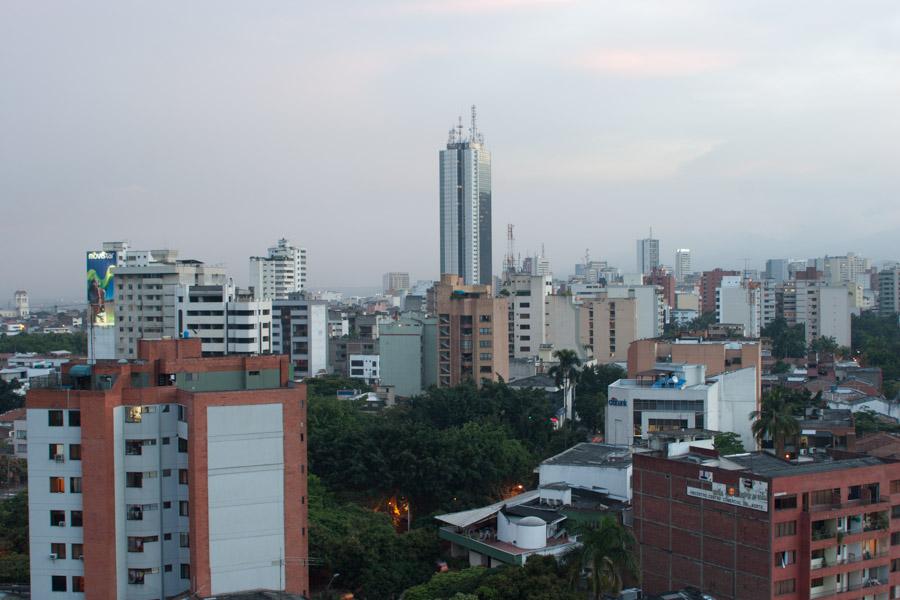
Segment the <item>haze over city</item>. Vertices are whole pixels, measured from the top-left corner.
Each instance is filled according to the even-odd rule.
[[[651,227],[661,242],[661,261],[671,265],[676,247],[692,248],[695,268],[762,266],[766,257],[861,253],[874,259],[897,259],[895,240],[900,220],[896,158],[900,153],[900,10],[895,2],[829,3],[616,2],[532,0],[452,0],[445,2],[238,3],[144,4],[7,2],[0,26],[0,76],[5,83],[0,118],[0,196],[16,217],[3,220],[3,251],[23,259],[19,267],[5,269],[0,298],[24,287],[35,298],[80,297],[85,251],[107,240],[129,239],[136,247],[177,247],[183,257],[225,264],[241,285],[247,276],[247,260],[283,235],[310,250],[310,287],[377,286],[384,270],[409,271],[414,279],[438,278],[438,154],[452,125],[474,102],[493,163],[494,272],[500,272],[506,223],[515,223],[518,249],[523,255],[545,246],[555,273],[566,275],[585,253],[633,271],[635,241]]]

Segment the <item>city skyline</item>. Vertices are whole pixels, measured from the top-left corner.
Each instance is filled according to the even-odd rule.
[[[52,23],[34,3],[11,4],[2,25],[0,70],[9,90],[0,122],[6,134],[0,145],[0,194],[9,205],[23,207],[4,227],[4,251],[13,257],[27,250],[28,263],[4,277],[0,298],[26,288],[35,299],[78,295],[83,252],[107,240],[130,239],[135,247],[174,247],[185,256],[223,265],[243,284],[247,258],[283,235],[310,250],[310,287],[376,286],[386,270],[409,271],[413,279],[438,279],[438,170],[433,157],[449,118],[477,103],[498,162],[494,167],[493,236],[500,241],[505,224],[515,223],[518,247],[524,256],[545,244],[555,270],[565,275],[585,252],[623,268],[634,263],[634,243],[652,220],[664,263],[678,247],[691,247],[695,270],[743,267],[746,257],[760,270],[768,258],[857,252],[876,260],[897,258],[894,243],[900,212],[891,201],[899,182],[892,158],[898,154],[897,62],[897,5],[881,2],[855,12],[808,2],[785,12],[772,3],[749,7],[689,1],[693,11],[657,3],[653,12],[605,2],[496,1],[350,3],[309,9],[282,2],[261,9],[198,4],[192,10],[204,16],[173,28],[181,9],[158,5],[120,14],[97,2],[58,8]],[[337,239],[362,240],[389,231],[376,245],[337,243]],[[503,248],[493,244],[493,271],[500,272]],[[734,221],[722,206],[741,207],[746,220]],[[375,140],[390,140],[391,152],[372,152]]]

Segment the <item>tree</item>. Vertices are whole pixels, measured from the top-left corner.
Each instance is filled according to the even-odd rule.
[[[27,584],[29,580],[28,510],[27,492],[22,492],[0,503],[0,583],[10,583]]]
[[[75,333],[55,333],[39,334],[23,333],[13,336],[0,335],[0,353],[25,352],[34,352],[40,354],[44,354],[54,351],[69,351],[76,355],[85,355],[87,351],[86,333],[82,332]]]
[[[569,572],[570,582],[574,585],[584,570],[589,572],[589,587],[595,599],[606,593],[615,594],[621,591],[625,576],[638,577],[638,566],[635,551],[636,543],[632,533],[611,516],[605,516],[598,523],[584,526],[578,529],[582,546],[566,555],[566,566]]]
[[[746,452],[741,439],[739,435],[733,432],[726,432],[715,435],[714,439],[714,448],[722,455],[727,455],[740,454]]]
[[[761,330],[761,336],[772,339],[772,352],[776,359],[790,358],[801,358],[806,355],[805,328],[804,324],[789,325],[783,317],[778,317]]]
[[[784,453],[784,443],[786,438],[799,434],[799,425],[795,415],[796,405],[793,397],[783,387],[777,387],[763,395],[760,410],[751,412],[750,418],[755,419],[752,425],[752,431],[760,445],[767,436],[775,442],[776,453],[780,458]]]
[[[836,354],[839,348],[839,345],[834,337],[826,336],[821,336],[811,341],[809,348],[810,352],[814,352],[820,354]]]
[[[789,372],[791,369],[791,365],[779,359],[773,366],[771,372],[774,374],[781,374]]]
[[[0,379],[0,413],[14,409],[23,407],[25,403],[25,395],[20,393],[21,388],[21,384],[17,379],[9,382]]]
[[[559,361],[547,373],[555,379],[556,385],[563,387],[564,399],[566,406],[566,418],[571,420],[573,416],[571,404],[579,373],[577,369],[581,366],[581,361],[574,350],[566,349],[554,351],[553,356]]]
[[[575,411],[581,424],[592,433],[598,430],[604,421],[605,407],[607,400],[607,394],[603,392],[598,392],[594,394],[578,394],[575,398]]]

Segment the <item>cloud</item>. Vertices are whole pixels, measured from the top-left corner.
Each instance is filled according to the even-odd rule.
[[[694,75],[721,69],[734,64],[733,58],[717,52],[667,49],[644,49],[640,50],[618,49],[604,49],[589,52],[582,55],[574,61],[575,66],[586,70],[607,73],[629,77],[673,77]]]
[[[411,2],[406,2],[395,7],[399,12],[411,14],[440,14],[453,15],[462,14],[505,13],[515,11],[530,10],[555,7],[573,4],[573,0],[425,0],[415,0]]]

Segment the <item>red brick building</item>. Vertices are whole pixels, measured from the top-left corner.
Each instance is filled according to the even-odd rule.
[[[61,379],[27,394],[31,584],[32,597],[107,600],[126,598],[167,598],[188,593],[197,598],[256,589],[282,590],[308,595],[306,432],[306,386],[294,384],[288,356],[244,356],[202,357],[200,339],[139,341],[137,360],[65,365]]]
[[[801,600],[814,599],[845,600],[898,598],[900,572],[894,572],[900,563],[900,462],[855,456],[841,460],[825,459],[791,463],[762,452],[719,458],[715,451],[693,448],[687,454],[668,458],[659,454],[634,454],[633,491],[635,534],[639,543],[643,588],[649,594],[692,585],[720,600]]]
[[[721,284],[722,278],[726,276],[737,276],[741,274],[740,272],[731,270],[724,270],[719,268],[709,271],[704,271],[701,276],[700,285],[700,310],[701,314],[715,312],[716,308],[716,290]]]

